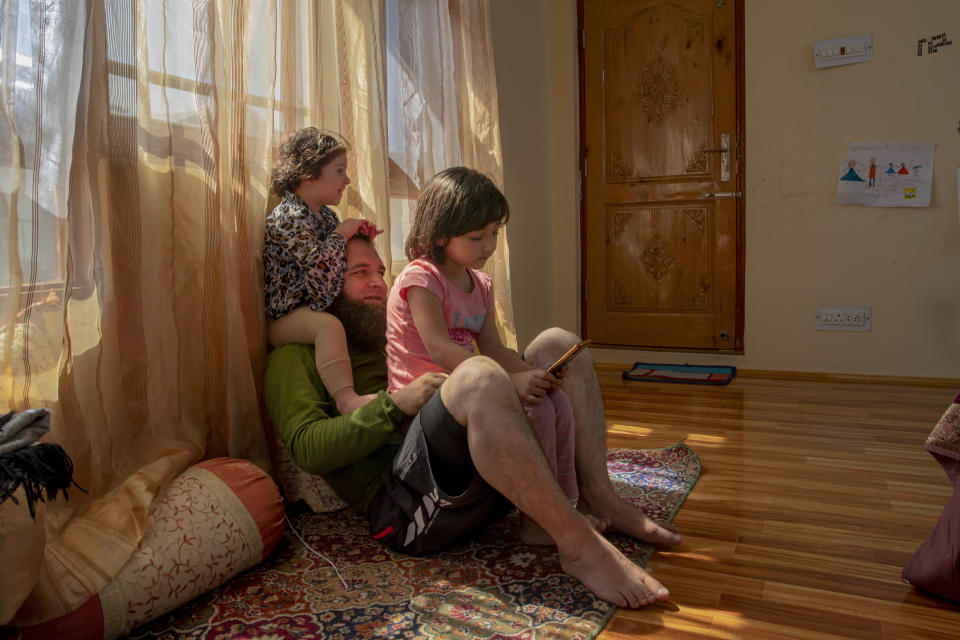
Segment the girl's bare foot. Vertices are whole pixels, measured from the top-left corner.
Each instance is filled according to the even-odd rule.
[[[578,505],[578,509],[595,517],[607,520],[610,524],[608,530],[625,534],[649,543],[673,545],[681,543],[683,539],[675,526],[669,523],[660,523],[651,519],[638,508],[624,500],[613,492],[611,487],[610,492],[598,498],[588,499],[581,490]]]
[[[519,538],[524,544],[536,546],[556,546],[556,543],[550,535],[532,520],[521,512],[518,533]],[[599,519],[590,514],[582,514],[588,521],[593,529],[599,533],[604,533],[610,525],[609,519]]]
[[[577,510],[580,513],[590,521],[596,531],[600,533],[605,533],[610,530],[612,526],[612,522],[609,518],[597,516],[585,510],[580,501],[578,499]]]

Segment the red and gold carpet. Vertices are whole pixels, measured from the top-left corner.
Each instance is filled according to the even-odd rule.
[[[576,580],[562,572],[554,549],[525,546],[515,541],[516,513],[488,529],[480,538],[442,554],[422,559],[391,553],[370,538],[361,516],[351,511],[320,515],[291,508],[289,518],[296,531],[289,530],[270,558],[213,591],[129,634],[132,639],[176,638],[273,640],[319,638],[476,638],[504,640],[510,638],[591,638],[599,632],[616,607],[597,599]],[[607,464],[617,491],[657,520],[671,521],[700,476],[700,458],[682,443],[660,450],[610,450]],[[619,535],[610,539],[634,561],[644,566],[654,547]],[[311,550],[321,553],[340,569],[346,588],[332,565]]]

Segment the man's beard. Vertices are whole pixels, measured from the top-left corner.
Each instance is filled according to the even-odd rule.
[[[372,350],[384,350],[386,343],[386,311],[385,306],[365,303],[347,299],[341,291],[328,308],[327,311],[338,318],[344,327],[348,343]]]

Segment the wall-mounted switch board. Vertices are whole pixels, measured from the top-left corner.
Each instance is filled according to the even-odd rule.
[[[836,39],[817,42],[813,45],[814,64],[815,68],[829,67],[868,61],[872,60],[872,34],[863,34],[865,35],[852,36]]]

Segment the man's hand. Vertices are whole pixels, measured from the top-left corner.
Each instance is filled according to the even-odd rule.
[[[394,402],[405,414],[413,417],[433,395],[447,377],[447,374],[433,372],[421,375],[405,387],[390,394]]]
[[[511,374],[511,378],[517,390],[520,399],[526,404],[534,405],[539,403],[542,398],[556,385],[557,379],[543,369],[532,369],[522,372]]]

